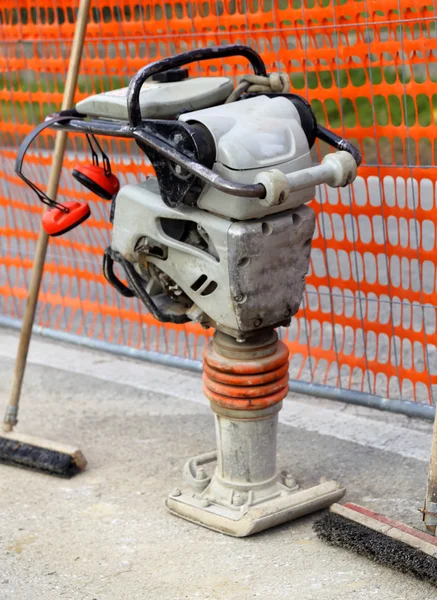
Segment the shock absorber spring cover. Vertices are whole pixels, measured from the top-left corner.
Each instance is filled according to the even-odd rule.
[[[258,410],[272,406],[282,401],[288,393],[288,361],[289,352],[284,343],[278,340],[275,333],[269,343],[253,352],[242,353],[242,356],[229,356],[231,353],[215,342],[210,342],[204,352],[204,393],[212,403],[223,408],[235,410]]]

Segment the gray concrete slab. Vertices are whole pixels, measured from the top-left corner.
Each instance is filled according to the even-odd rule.
[[[0,599],[29,600],[119,600],[123,599],[190,600],[266,599],[335,600],[380,598],[384,600],[430,600],[436,597],[435,588],[341,550],[329,548],[316,539],[311,529],[314,515],[247,539],[233,539],[196,526],[168,514],[162,504],[167,493],[180,482],[182,466],[187,457],[213,449],[213,419],[207,406],[199,402],[194,390],[201,387],[200,377],[190,374],[192,389],[182,373],[67,346],[34,340],[25,382],[19,430],[66,442],[79,444],[90,462],[87,471],[69,481],[0,465]],[[418,445],[429,442],[429,425],[336,405],[291,398],[286,403],[289,424],[279,426],[279,464],[292,466],[299,482],[308,486],[323,475],[341,480],[348,488],[347,498],[419,526],[418,508],[422,505],[427,465],[423,451],[415,459],[413,450],[401,454],[399,439],[410,431],[417,435]],[[0,335],[0,404],[6,401],[11,372],[14,334]],[[391,434],[380,449],[369,432],[382,424]],[[335,421],[339,429],[356,427],[362,433],[358,443],[345,431],[335,431]],[[310,431],[310,413],[318,427]],[[325,429],[321,428],[317,415],[322,413]],[[298,415],[296,426],[291,426],[294,415]]]

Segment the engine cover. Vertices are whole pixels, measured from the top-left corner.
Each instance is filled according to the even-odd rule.
[[[252,184],[257,174],[276,168],[286,174],[313,166],[308,140],[302,126],[299,114],[293,103],[285,97],[270,98],[264,95],[255,97],[194,112],[185,113],[178,118],[188,123],[199,123],[208,129],[214,140],[216,148],[216,158],[212,169],[219,175],[228,180],[246,184]],[[237,220],[252,219],[294,208],[312,200],[315,194],[315,187],[310,185],[306,189],[291,193],[281,205],[268,206],[257,198],[238,198],[222,192],[211,186],[206,186],[197,202],[198,208]]]
[[[156,180],[151,178],[141,184],[124,186],[118,194],[114,218],[112,248],[134,264],[139,272],[140,253],[135,249],[139,240],[146,237],[148,248],[161,247],[167,249],[161,257],[151,254],[145,258],[170,277],[217,328],[233,332],[247,332],[266,327],[273,327],[286,322],[297,312],[302,298],[306,274],[309,267],[311,241],[315,225],[315,216],[311,208],[303,205],[295,209],[268,216],[262,219],[235,222],[190,206],[172,208],[165,205],[160,197]],[[173,233],[180,229],[181,221],[194,224],[208,242],[208,247],[197,247],[191,243],[182,241]]]

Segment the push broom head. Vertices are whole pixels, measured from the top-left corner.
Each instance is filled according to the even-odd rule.
[[[429,534],[412,528],[362,507],[351,503],[345,505],[333,504],[328,513],[314,524],[314,530],[320,539],[331,545],[346,548],[381,564],[412,575],[421,580],[437,585],[437,538]]]
[[[28,435],[13,433],[4,433],[0,435],[0,463],[3,463],[27,468],[66,478],[71,477],[85,468],[86,464],[86,460],[81,451],[73,446],[64,445],[40,438]]]

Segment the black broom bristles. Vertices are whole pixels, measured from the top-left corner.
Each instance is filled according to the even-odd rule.
[[[396,540],[380,532],[375,531],[363,525],[338,514],[329,512],[314,524],[314,531],[321,540],[332,546],[341,547],[355,552],[383,565],[411,575],[421,580],[437,585],[437,559],[401,541]]]
[[[81,471],[86,464],[81,454],[70,450],[63,451],[44,446],[44,440],[41,440],[41,445],[13,438],[13,433],[10,437],[4,437],[0,436],[0,462],[6,464],[30,469],[62,477],[69,478]],[[54,445],[50,443],[47,445]]]

